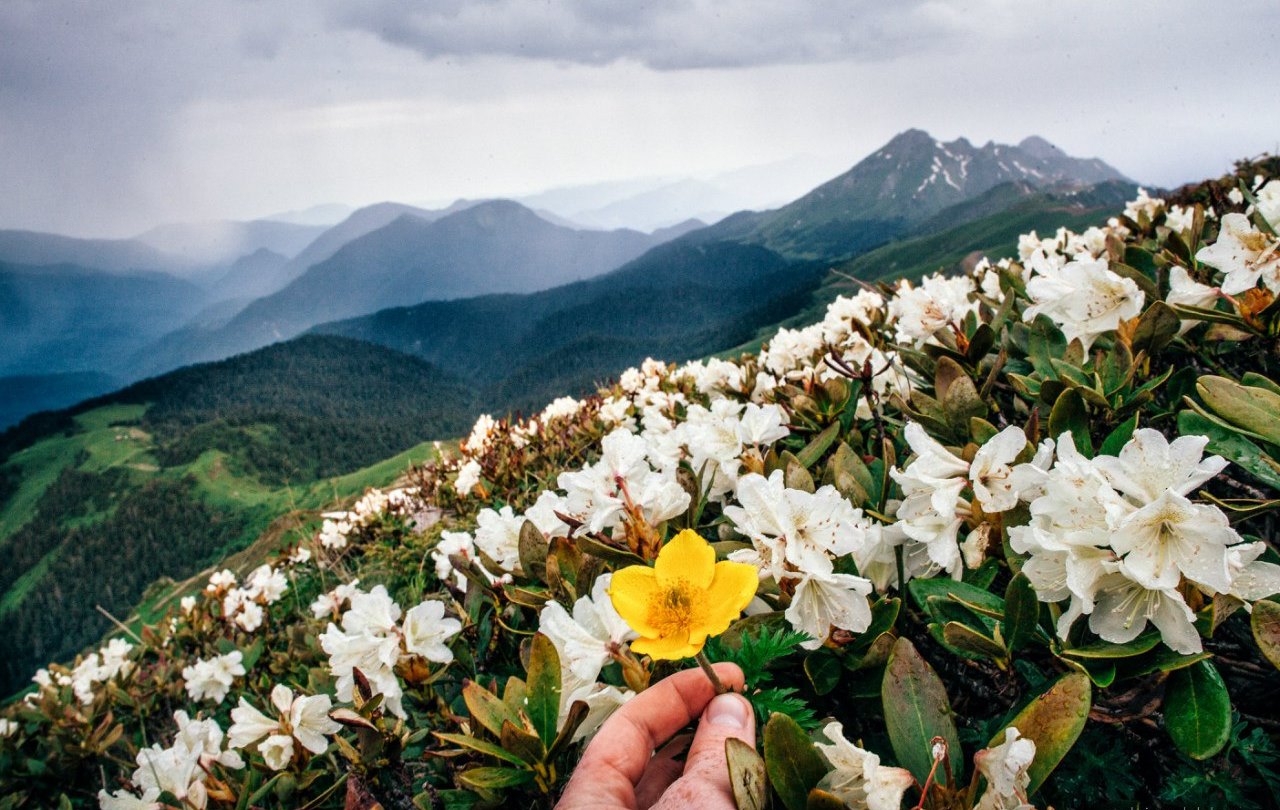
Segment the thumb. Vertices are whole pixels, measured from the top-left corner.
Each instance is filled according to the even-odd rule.
[[[691,801],[699,801],[699,810],[732,810],[736,807],[730,782],[724,744],[728,738],[737,738],[753,746],[755,742],[755,717],[751,704],[739,694],[727,693],[715,697],[704,711],[688,753],[683,775],[673,783],[653,810],[687,809]]]

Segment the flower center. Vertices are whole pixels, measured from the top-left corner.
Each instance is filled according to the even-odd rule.
[[[660,637],[687,635],[691,626],[695,623],[694,614],[698,607],[690,584],[685,579],[680,579],[671,585],[662,589],[651,604],[648,619],[650,624],[659,630]]]

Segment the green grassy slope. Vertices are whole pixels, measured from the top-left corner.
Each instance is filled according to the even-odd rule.
[[[8,557],[0,578],[0,692],[13,691],[42,663],[71,655],[103,634],[110,623],[97,606],[124,618],[157,597],[153,582],[181,580],[253,545],[286,514],[296,527],[315,517],[322,508],[358,495],[371,486],[385,486],[435,452],[431,440],[461,434],[473,419],[470,390],[420,360],[367,344],[336,338],[309,338],[214,364],[182,370],[77,406],[60,415],[31,420],[2,437],[7,454],[0,464],[0,546]]]

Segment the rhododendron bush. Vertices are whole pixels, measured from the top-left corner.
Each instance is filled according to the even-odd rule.
[[[1162,201],[1143,193],[1104,227],[1022,237],[1010,259],[980,261],[967,273],[855,288],[832,300],[821,323],[777,332],[758,353],[673,366],[650,359],[592,397],[559,399],[531,419],[480,419],[455,453],[411,474],[395,492],[371,492],[255,568],[215,573],[158,624],[124,634],[68,665],[51,665],[0,720],[0,807],[204,808],[552,806],[584,746],[619,705],[699,656],[741,665],[761,729],[760,745],[727,748],[736,801],[741,808],[980,808],[1122,806],[1266,806],[1279,786],[1280,566],[1274,525],[1280,500],[1280,185],[1272,159]]]

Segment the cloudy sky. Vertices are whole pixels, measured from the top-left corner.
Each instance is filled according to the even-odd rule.
[[[90,235],[130,235],[163,221],[253,217],[330,202],[416,201],[527,193],[558,186],[641,177],[697,176],[806,155],[849,166],[905,127],[922,127],[939,137],[1014,142],[1036,132],[1079,156],[1100,156],[1138,181],[1167,186],[1223,171],[1234,159],[1276,149],[1280,139],[1280,106],[1275,103],[1280,2],[1245,0],[1206,11],[1201,0],[955,0],[418,0],[162,0],[152,1],[2,0],[0,21],[0,226]]]

